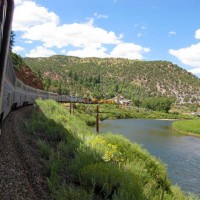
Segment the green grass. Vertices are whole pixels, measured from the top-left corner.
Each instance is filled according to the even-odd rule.
[[[46,142],[39,139],[37,145],[38,143],[39,151],[40,149],[40,154],[42,157],[43,158],[44,158],[48,160],[51,154],[52,149]]]
[[[195,119],[193,120],[187,120],[177,121],[173,122],[173,128],[178,131],[183,133],[194,134],[199,135],[200,137],[200,119]]]
[[[191,119],[194,118],[190,116],[177,113],[169,113],[154,111],[142,108],[134,107],[121,107],[118,105],[100,104],[99,107],[99,112],[100,110],[99,116],[100,120],[111,119],[137,118],[150,119]],[[91,121],[90,123],[91,125],[95,124],[96,108],[97,105],[86,105],[80,104],[75,107],[77,107],[76,111],[76,115],[82,115],[82,120],[87,120],[86,122],[89,126],[89,124],[87,121]],[[87,116],[91,116],[91,118],[89,117]]]
[[[127,139],[121,135],[115,135],[110,133],[98,134],[93,133],[91,129],[86,125],[85,114],[80,112],[76,115],[70,115],[69,111],[54,101],[50,100],[43,101],[37,99],[37,104],[38,108],[28,123],[35,135],[41,138],[38,143],[41,154],[46,163],[47,171],[47,182],[50,190],[55,199],[87,199],[91,199],[140,200],[165,200],[183,200],[196,199],[198,198],[186,196],[177,186],[173,186],[168,178],[166,178],[166,166],[150,154],[138,144],[132,143]],[[30,126],[32,122],[35,126]],[[34,119],[39,119],[38,121]]]

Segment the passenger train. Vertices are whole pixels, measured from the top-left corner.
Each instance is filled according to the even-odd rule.
[[[11,110],[14,108],[34,103],[37,98],[48,99],[53,99],[59,102],[79,102],[84,103],[84,98],[79,97],[75,97],[64,95],[60,95],[56,93],[36,89],[24,84],[23,82],[16,78],[14,70],[11,59],[9,55],[9,47],[11,28],[13,14],[14,8],[14,0],[0,0],[0,121],[4,120]]]

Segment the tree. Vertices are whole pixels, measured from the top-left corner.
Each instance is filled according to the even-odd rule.
[[[12,49],[14,45],[15,42],[14,42],[16,34],[15,35],[14,31],[11,31],[10,40],[9,48],[11,52],[12,50]]]
[[[76,72],[74,72],[74,80],[77,81],[78,81],[78,77]]]
[[[96,84],[100,84],[101,80],[100,76],[99,74],[96,80]]]
[[[152,97],[150,98],[146,98],[142,103],[142,107],[150,109],[156,111],[162,111],[167,113],[171,108],[172,105],[174,101],[174,99],[165,97]]]
[[[45,84],[45,89],[48,91],[51,85],[51,78],[49,77],[47,77]]]
[[[62,83],[60,81],[58,85],[57,93],[61,95],[62,93]]]
[[[72,77],[72,73],[73,75],[71,68],[68,75],[70,77]]]
[[[115,86],[115,92],[117,93],[119,89],[119,85],[117,83]]]
[[[42,78],[42,74],[41,70],[38,70],[37,72],[38,78],[42,80],[43,76]]]
[[[21,69],[20,66],[26,66],[26,65],[23,59],[20,55],[18,55],[15,53],[12,52],[10,53],[13,64],[14,64],[14,68],[18,71],[22,70]]]

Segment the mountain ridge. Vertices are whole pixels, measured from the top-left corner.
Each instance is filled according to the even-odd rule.
[[[144,98],[154,96],[166,96],[175,98],[177,103],[200,103],[200,87],[199,89],[200,79],[184,69],[168,61],[148,61],[132,60],[120,58],[96,58],[92,57],[86,58],[82,58],[70,56],[55,55],[50,57],[30,58],[24,58],[25,63],[36,73],[41,73],[40,76],[42,76],[47,90],[57,91],[62,94],[68,93],[74,95],[78,95],[80,96],[89,93],[98,98],[110,98],[118,94],[121,94],[126,97],[131,99],[136,98]]]

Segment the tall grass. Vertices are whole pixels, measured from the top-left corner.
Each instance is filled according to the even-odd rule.
[[[46,160],[47,166],[47,181],[50,189],[55,199],[96,199],[135,200],[171,199],[178,200],[194,199],[196,198],[186,196],[177,186],[173,186],[168,178],[166,178],[166,166],[150,154],[139,145],[131,142],[127,139],[120,135],[115,135],[108,133],[99,135],[92,132],[83,119],[80,112],[77,116],[72,115],[61,105],[51,100],[42,101],[37,99],[38,112],[35,112],[32,123],[36,124],[34,119],[39,119],[38,124],[34,125],[32,131],[42,137],[42,140],[38,142],[42,157]]]
[[[116,118],[120,119],[125,118],[134,118],[153,119],[189,119],[194,118],[188,115],[185,115],[177,113],[169,113],[154,111],[142,108],[132,107],[119,107],[118,105],[114,105],[102,104],[103,105],[99,105],[100,115],[99,113],[100,120],[103,120],[108,118],[112,119]],[[88,120],[89,119],[88,117],[89,115],[93,117],[93,118],[95,117],[96,113],[96,105],[79,105],[81,104],[77,105],[76,114],[80,113],[82,116],[86,116],[81,118],[84,120]],[[94,118],[92,122],[95,122]]]
[[[194,119],[196,120],[191,120],[177,121],[173,122],[173,128],[178,131],[184,133],[192,134],[196,134],[200,136],[200,119]]]

